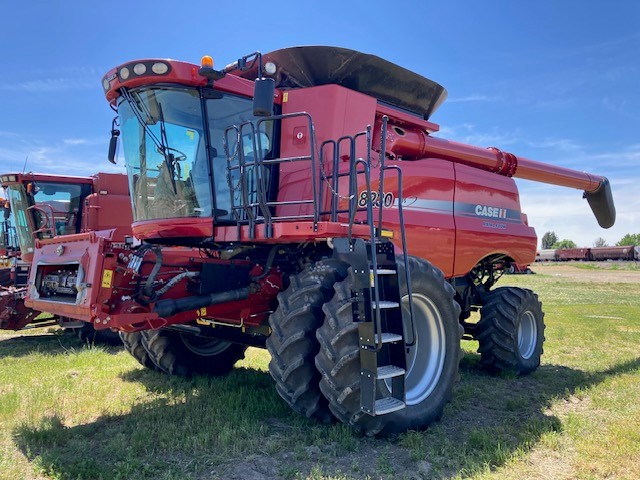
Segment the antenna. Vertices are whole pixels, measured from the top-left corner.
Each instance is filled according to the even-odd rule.
[[[23,167],[22,174],[24,174],[26,170],[26,167],[29,155],[27,153]]]

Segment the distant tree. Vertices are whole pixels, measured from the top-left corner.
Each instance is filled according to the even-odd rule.
[[[637,234],[628,234],[624,235],[620,241],[618,241],[616,245],[619,246],[640,245],[640,233],[635,233]]]
[[[558,238],[555,232],[551,231],[547,231],[543,236],[541,241],[542,249],[550,249],[557,241],[558,243]]]
[[[567,239],[563,239],[563,240],[557,242],[552,245],[551,248],[556,249],[562,249],[575,248],[577,247],[576,243],[572,241]]]
[[[607,247],[608,245],[608,244],[604,238],[600,237],[594,241],[594,247]]]

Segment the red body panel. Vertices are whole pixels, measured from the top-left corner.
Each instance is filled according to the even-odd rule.
[[[338,139],[346,135],[351,136],[365,130],[366,126],[374,124],[376,108],[376,99],[335,85],[322,86],[286,92],[282,106],[283,114],[306,112],[310,114],[314,121],[316,148],[318,153],[323,142]],[[312,187],[308,162],[296,163],[283,163],[280,168],[280,183],[278,191],[278,201],[312,199]],[[310,155],[311,139],[306,117],[296,117],[282,121],[281,144],[280,157],[286,158]],[[277,215],[302,215],[312,213],[312,205],[278,207]],[[366,144],[364,140],[356,143],[356,156],[362,158],[366,153]],[[331,164],[330,155],[334,152],[330,149],[324,151],[325,171],[329,171]],[[329,193],[326,182],[322,182],[321,187],[325,189],[323,196],[327,201],[322,207],[323,211],[328,208]],[[345,149],[345,153],[349,154],[349,146],[345,143],[340,146]]]

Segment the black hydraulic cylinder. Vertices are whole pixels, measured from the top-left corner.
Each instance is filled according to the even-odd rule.
[[[249,295],[249,287],[237,289],[225,292],[194,296],[177,299],[167,299],[158,301],[155,305],[154,312],[161,317],[168,317],[185,311],[194,310],[212,305],[246,299]]]

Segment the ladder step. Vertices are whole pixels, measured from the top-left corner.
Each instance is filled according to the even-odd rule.
[[[378,268],[376,272],[379,275],[393,275],[397,273],[397,271],[392,269],[390,269]],[[372,275],[374,272],[374,270],[372,269],[370,271]]]
[[[375,401],[375,415],[382,415],[390,413],[405,408],[406,404],[402,401],[398,399],[390,397],[386,397]]]
[[[397,334],[389,333],[382,333],[381,338],[381,343],[385,344],[386,343],[392,343],[397,342],[402,340],[402,336]],[[379,334],[375,334],[375,342],[378,343]]]
[[[404,375],[405,371],[404,369],[396,366],[390,365],[379,367],[377,369],[377,378],[378,380],[396,377]]]
[[[395,302],[385,301],[379,301],[377,304],[373,301],[372,305],[374,309],[386,309],[397,308],[399,307],[399,303]]]

